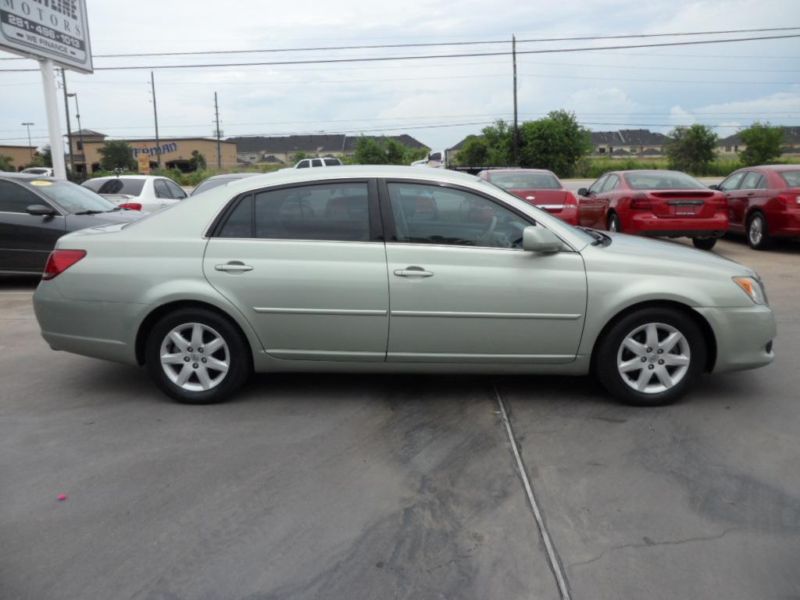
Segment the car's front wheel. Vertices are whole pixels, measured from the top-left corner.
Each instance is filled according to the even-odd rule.
[[[715,245],[717,241],[717,238],[692,238],[692,242],[695,248],[703,250],[711,250]]]
[[[174,311],[161,318],[151,330],[146,342],[145,355],[146,368],[157,386],[177,401],[189,404],[209,404],[225,400],[242,386],[250,374],[252,361],[247,343],[236,328],[225,318],[212,311],[200,308],[188,308]]]
[[[595,370],[598,379],[609,392],[624,403],[640,406],[657,406],[671,403],[677,400],[687,392],[704,369],[706,361],[706,343],[700,328],[691,317],[676,309],[653,307],[636,311],[622,318],[609,329],[600,341],[596,351]]]

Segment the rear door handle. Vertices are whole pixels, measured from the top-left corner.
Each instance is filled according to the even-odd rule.
[[[240,261],[231,261],[227,263],[215,265],[215,270],[225,272],[245,272],[253,270],[253,266],[247,265]]]
[[[395,276],[402,277],[416,277],[423,278],[432,277],[434,273],[426,270],[419,266],[409,266],[404,269],[398,269],[393,272]]]

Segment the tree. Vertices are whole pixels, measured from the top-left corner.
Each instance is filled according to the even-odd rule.
[[[574,114],[562,110],[550,112],[545,118],[523,123],[520,129],[520,166],[531,168],[543,168],[551,170],[561,177],[572,176],[579,160],[591,151],[590,132],[579,124]]]
[[[12,158],[4,155],[0,155],[0,171],[14,171],[13,160]]]
[[[119,140],[112,140],[105,143],[103,147],[99,148],[98,151],[101,156],[100,165],[103,170],[112,171],[117,169],[128,170],[134,170],[138,167],[133,157],[133,151],[131,147],[127,142]]]
[[[393,164],[398,165],[409,164],[413,161],[423,157],[427,150],[408,148],[395,139],[370,137],[361,136],[357,143],[353,158],[354,164]]]
[[[203,154],[196,150],[193,150],[191,154],[191,158],[189,161],[190,167],[192,171],[205,170],[207,167],[207,162]]]
[[[781,156],[784,132],[782,128],[756,122],[740,133],[740,137],[746,147],[740,154],[740,160],[746,166],[763,164]]]
[[[302,151],[298,151],[291,157],[291,161],[296,164],[298,162],[308,157],[306,153]]]
[[[465,141],[461,149],[458,150],[457,159],[458,164],[464,166],[489,166],[490,162],[488,161],[489,151],[488,143],[484,137],[478,136],[469,136]]]
[[[708,166],[716,157],[715,149],[719,138],[708,126],[697,124],[687,127],[679,127],[673,130],[670,135],[671,140],[666,145],[666,152],[670,168],[685,171],[698,175],[707,172]]]

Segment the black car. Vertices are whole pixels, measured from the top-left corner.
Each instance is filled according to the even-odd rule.
[[[42,273],[48,256],[58,238],[67,233],[81,229],[103,225],[133,221],[142,216],[140,212],[122,210],[92,191],[70,182],[44,177],[0,172],[0,275],[21,274],[38,275]]]

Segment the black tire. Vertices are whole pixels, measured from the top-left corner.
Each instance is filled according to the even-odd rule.
[[[708,251],[712,249],[715,245],[717,241],[717,238],[692,238],[692,242],[695,248]]]
[[[635,311],[625,316],[612,325],[598,342],[595,351],[595,375],[608,392],[623,403],[636,406],[659,406],[673,403],[682,397],[693,385],[705,369],[707,353],[706,341],[698,324],[688,315],[677,309],[653,307]],[[673,328],[682,334],[688,346],[689,356],[689,363],[681,378],[674,386],[664,391],[645,392],[636,390],[623,380],[623,376],[618,368],[618,357],[625,357],[628,352],[634,360],[640,360],[637,355],[621,349],[623,341],[638,328],[648,324],[657,324]],[[652,378],[657,379],[654,369],[658,368],[658,360],[665,355],[656,351],[645,355],[648,372],[641,369],[633,371],[632,375],[653,372]],[[681,367],[664,367],[676,369]],[[673,370],[671,376],[678,372]]]
[[[154,383],[166,394],[180,403],[200,405],[225,401],[239,389],[247,380],[252,370],[252,357],[249,345],[237,328],[226,318],[210,310],[199,308],[179,309],[164,316],[153,326],[148,335],[145,348],[145,366]],[[205,335],[218,334],[227,346],[219,350],[216,358],[227,361],[228,369],[224,375],[216,371],[209,371],[220,378],[210,389],[193,391],[185,389],[170,379],[161,363],[161,347],[167,335],[177,327],[197,323],[213,331],[206,331]],[[216,356],[197,354],[198,350],[190,347],[194,352],[187,366],[194,365],[195,370],[200,360],[210,361]],[[186,383],[192,384],[192,379],[200,386],[199,378],[194,373]],[[174,368],[178,370],[178,364]]]
[[[771,247],[773,241],[769,234],[767,221],[763,213],[756,211],[748,218],[746,232],[746,237],[748,245],[755,250],[765,250]],[[760,227],[761,235],[757,236],[755,227]]]
[[[616,213],[611,213],[608,217],[607,226],[607,230],[622,233],[622,227],[620,219]]]

